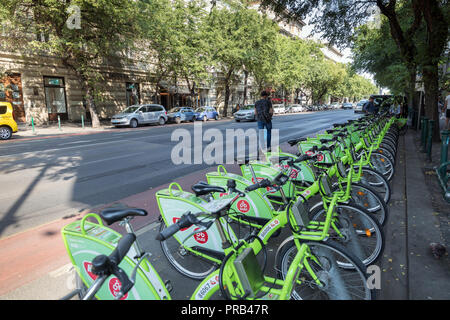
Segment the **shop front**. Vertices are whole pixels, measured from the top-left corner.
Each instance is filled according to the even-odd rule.
[[[11,103],[13,107],[13,116],[16,122],[26,122],[26,117],[23,98],[21,74],[9,74],[0,79],[0,101],[5,101]]]

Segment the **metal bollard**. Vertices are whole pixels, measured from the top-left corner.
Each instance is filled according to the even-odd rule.
[[[33,134],[35,134],[35,130],[34,121],[33,117],[31,117],[31,121],[32,129]]]
[[[61,126],[60,117],[58,114],[58,125],[60,132],[61,130]]]
[[[424,125],[425,117],[421,117],[420,120],[419,128],[421,131],[421,146],[423,146],[424,138],[424,134],[423,129]]]
[[[428,123],[428,128],[426,148],[427,156],[427,158],[430,162],[431,160],[431,154],[433,139],[433,132],[435,120],[429,120]]]
[[[84,130],[84,117],[82,114],[81,117],[82,127]]]
[[[450,142],[450,130],[446,130],[442,132],[441,156],[440,161],[440,166],[435,168],[437,175],[439,183],[443,191],[443,197],[446,201],[450,203],[450,187],[448,184],[450,176],[447,172],[447,167],[450,166],[450,161],[448,161],[448,146]]]
[[[445,163],[448,161],[448,146],[450,142],[450,131],[448,130],[446,130],[442,132],[442,136],[441,153],[440,164],[441,166]],[[444,166],[445,167],[441,167],[440,170],[439,174],[443,177],[446,175],[446,167]]]
[[[421,143],[422,148],[421,152],[426,152],[427,135],[428,131],[428,119],[427,117],[423,117],[422,122]]]

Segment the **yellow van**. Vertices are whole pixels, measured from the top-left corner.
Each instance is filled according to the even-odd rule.
[[[16,122],[13,116],[13,108],[10,102],[0,102],[0,140],[6,140],[11,138],[12,134],[18,131],[18,127]]]

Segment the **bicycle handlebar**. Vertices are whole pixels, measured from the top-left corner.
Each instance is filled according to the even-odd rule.
[[[91,298],[100,287],[95,282],[103,283],[104,280],[112,274],[116,276],[121,283],[121,287],[120,291],[116,297],[116,299],[120,299],[122,297],[133,287],[134,283],[130,280],[125,272],[118,266],[127,254],[136,239],[136,235],[132,233],[126,233],[119,241],[116,247],[109,256],[101,255],[96,256],[92,261],[92,273],[98,276],[98,277],[92,286],[93,289],[89,291],[84,298]]]
[[[202,212],[195,214],[190,213],[192,212],[188,212],[183,214],[179,220],[175,223],[166,228],[162,231],[156,236],[156,240],[163,241],[171,237],[180,230],[183,229],[188,228],[195,224],[196,225],[200,225],[208,229],[212,225],[213,221],[203,222],[197,219],[197,215],[206,214]]]
[[[261,181],[247,187],[245,189],[246,192],[250,192],[256,190],[260,188],[270,187],[272,185],[270,181],[271,180],[265,179],[261,180]]]

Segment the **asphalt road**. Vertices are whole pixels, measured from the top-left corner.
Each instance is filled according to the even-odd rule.
[[[203,162],[199,164],[189,163],[174,165],[171,156],[172,150],[180,141],[171,141],[171,137],[175,129],[187,129],[178,133],[194,135],[194,126],[191,122],[179,125],[149,126],[132,130],[117,129],[117,131],[78,136],[69,136],[13,142],[0,144],[0,238],[5,237],[84,210],[116,201],[175,180],[179,177],[215,165]],[[350,110],[335,110],[322,112],[274,116],[273,125],[274,129],[279,129],[279,142],[285,142],[291,138],[311,135],[330,127],[336,123],[359,117]],[[237,123],[231,120],[209,121],[202,126],[203,134],[208,129],[217,128],[225,138],[227,129],[243,129],[256,128],[256,122],[243,122]],[[193,162],[200,149],[192,137],[191,149],[191,158]],[[211,142],[203,140],[203,149]],[[231,153],[237,153],[235,148]]]

